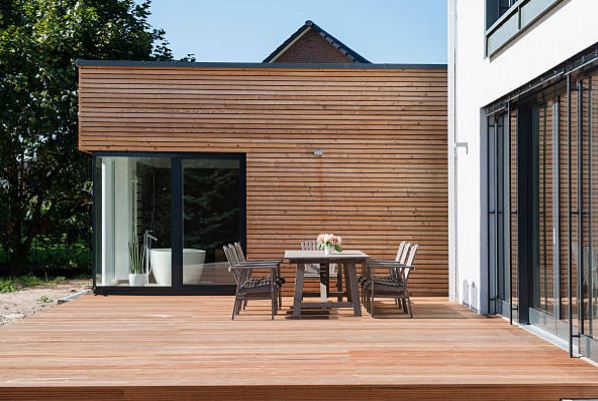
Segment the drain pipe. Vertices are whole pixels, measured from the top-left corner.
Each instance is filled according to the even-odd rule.
[[[457,73],[456,68],[458,35],[457,20],[458,16],[457,12],[458,0],[451,0],[449,18],[452,25],[452,59],[450,60],[451,74],[449,77],[450,83],[450,88],[449,111],[452,116],[452,127],[448,127],[452,132],[449,133],[449,158],[452,159],[452,167],[449,176],[450,183],[449,188],[450,193],[451,189],[453,194],[449,193],[449,212],[451,214],[449,228],[449,253],[451,250],[449,265],[453,267],[449,271],[449,298],[454,301],[459,301],[459,278],[458,263],[459,259],[458,226],[458,155],[457,151],[459,145],[457,131],[457,96],[456,91]]]

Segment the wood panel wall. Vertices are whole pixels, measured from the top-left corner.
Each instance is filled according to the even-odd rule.
[[[245,152],[247,163],[247,247],[250,258],[280,257],[285,249],[296,249],[301,240],[313,238],[320,232],[334,232],[343,236],[346,249],[360,249],[375,257],[394,258],[399,242],[403,239],[421,244],[416,270],[410,280],[416,295],[448,295],[447,69],[295,68],[138,67],[81,66],[79,72],[80,107],[79,148],[85,152],[111,151]],[[285,273],[292,285],[292,269],[287,265]],[[314,157],[314,149],[324,149],[323,157]]]

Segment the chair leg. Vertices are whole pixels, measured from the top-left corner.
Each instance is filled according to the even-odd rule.
[[[271,319],[274,320],[276,313],[278,300],[277,299],[276,293],[277,292],[273,291],[271,293]]]
[[[247,306],[248,301],[246,300],[243,301],[243,305],[242,309],[245,310]]]
[[[409,317],[412,318],[413,318],[413,314],[411,302],[409,297],[407,297],[406,299],[407,309],[408,307]]]
[[[375,307],[374,296],[375,296],[373,288],[370,288],[370,313],[373,318],[375,315]],[[373,286],[373,283],[372,284]]]
[[[239,315],[242,308],[242,307],[244,301],[243,299],[239,299],[237,302],[236,309],[236,315]]]
[[[233,319],[234,321],[237,310],[237,305],[239,301],[238,300],[236,296],[235,295],[234,305],[233,303],[232,317],[232,321]]]
[[[400,309],[404,312],[402,313],[407,314],[408,312],[407,303],[405,298],[400,298]]]

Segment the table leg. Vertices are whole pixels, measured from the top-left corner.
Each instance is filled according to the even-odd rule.
[[[347,263],[347,276],[349,283],[349,287],[350,291],[347,292],[351,294],[351,301],[353,306],[354,314],[355,316],[360,317],[361,315],[361,307],[360,303],[358,285],[358,281],[356,271],[356,267],[355,263]]]
[[[301,307],[303,295],[303,284],[304,280],[305,264],[297,264],[295,286],[294,298],[293,311],[293,317],[297,318],[301,317]]]
[[[343,264],[337,262],[336,266],[337,272],[337,276],[336,280],[337,284],[337,300],[338,302],[342,302],[343,297],[342,293],[343,287],[343,268],[344,270]]]
[[[345,287],[346,291],[347,299],[348,302],[352,302],[351,292],[350,281],[350,277],[348,268],[348,264],[344,263],[343,265],[345,280]]]
[[[329,265],[325,264],[320,264],[320,301],[324,303],[325,302],[327,302],[328,294],[328,279],[329,271],[328,273]]]

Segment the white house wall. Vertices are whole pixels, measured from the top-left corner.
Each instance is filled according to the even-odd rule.
[[[598,41],[598,0],[565,0],[490,59],[485,57],[485,0],[448,0],[449,54],[449,198],[449,273],[451,298],[483,313],[487,312],[487,275],[486,232],[484,221],[486,192],[485,183],[485,148],[481,108],[540,75]]]

